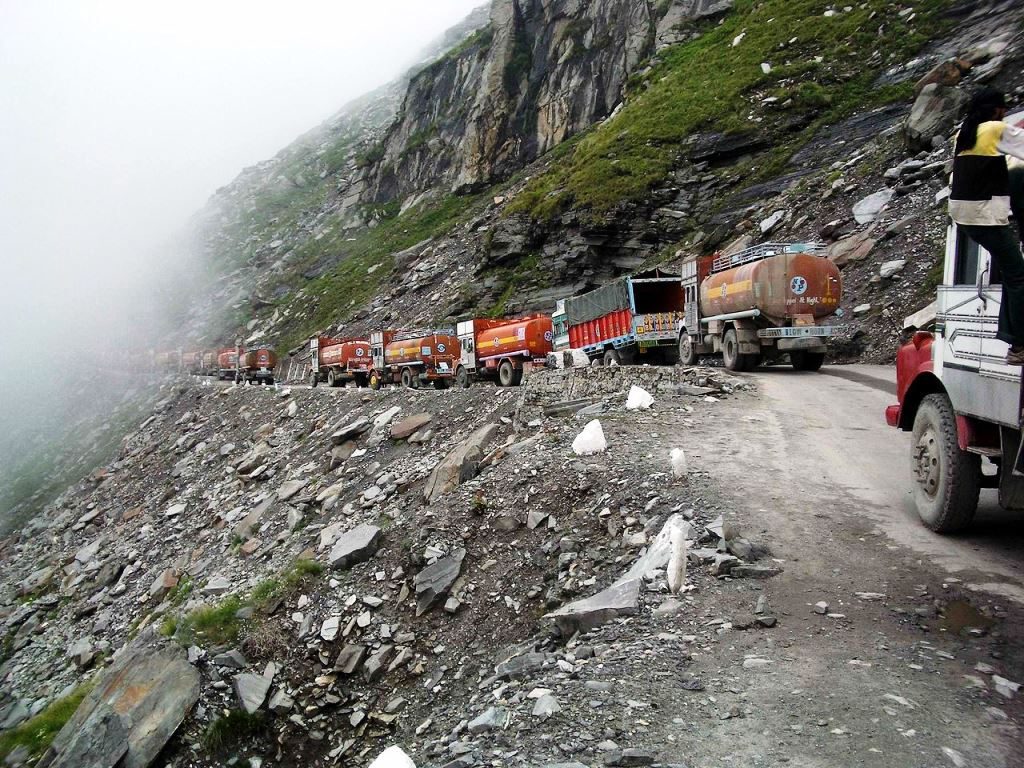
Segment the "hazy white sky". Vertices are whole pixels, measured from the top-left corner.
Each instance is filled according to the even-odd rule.
[[[165,3],[134,0],[0,0],[0,262],[4,286],[0,353],[7,353],[28,334],[90,315],[83,309],[95,303],[105,304],[99,318],[116,307],[120,290],[135,290],[150,272],[145,252],[180,227],[216,188],[228,182],[245,166],[268,157],[341,107],[346,101],[398,75],[427,43],[464,17],[484,0],[290,0],[177,0]]]

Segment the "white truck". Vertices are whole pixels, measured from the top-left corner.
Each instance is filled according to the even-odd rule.
[[[1007,345],[995,338],[1002,295],[997,265],[989,254],[951,224],[948,232],[942,282],[938,288],[934,312],[924,311],[908,319],[906,326],[915,331],[911,340],[900,349],[897,360],[897,404],[886,408],[887,424],[912,433],[911,466],[916,507],[923,524],[938,533],[952,533],[969,525],[978,506],[980,488],[997,488],[1000,507],[1012,510],[1024,509],[1024,479],[1020,448],[1022,419],[1021,368],[1006,365]],[[984,457],[995,467],[995,472],[982,472]]]

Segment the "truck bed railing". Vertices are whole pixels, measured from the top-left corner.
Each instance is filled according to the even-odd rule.
[[[430,336],[441,335],[456,336],[456,330],[451,328],[444,328],[440,329],[422,329],[404,330],[396,333],[392,340],[399,341]]]
[[[727,270],[741,265],[758,261],[777,255],[788,254],[806,253],[816,255],[824,255],[826,248],[823,243],[763,243],[737,252],[732,254],[717,256],[712,263],[711,272],[715,273]]]

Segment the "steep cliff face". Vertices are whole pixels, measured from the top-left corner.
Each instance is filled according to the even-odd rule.
[[[412,79],[399,117],[388,132],[377,161],[368,174],[367,199],[373,202],[408,200],[431,188],[465,192],[500,180],[611,113],[621,101],[627,81],[654,48],[656,17],[646,0],[497,0],[492,4],[490,27]]]

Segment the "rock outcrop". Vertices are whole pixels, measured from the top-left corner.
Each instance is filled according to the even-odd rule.
[[[388,132],[367,182],[367,202],[406,201],[429,189],[467,190],[499,180],[612,112],[622,98],[626,82],[653,48],[655,23],[647,0],[495,0],[492,5],[490,26],[470,39],[468,44],[419,73],[410,83],[399,117]]]

